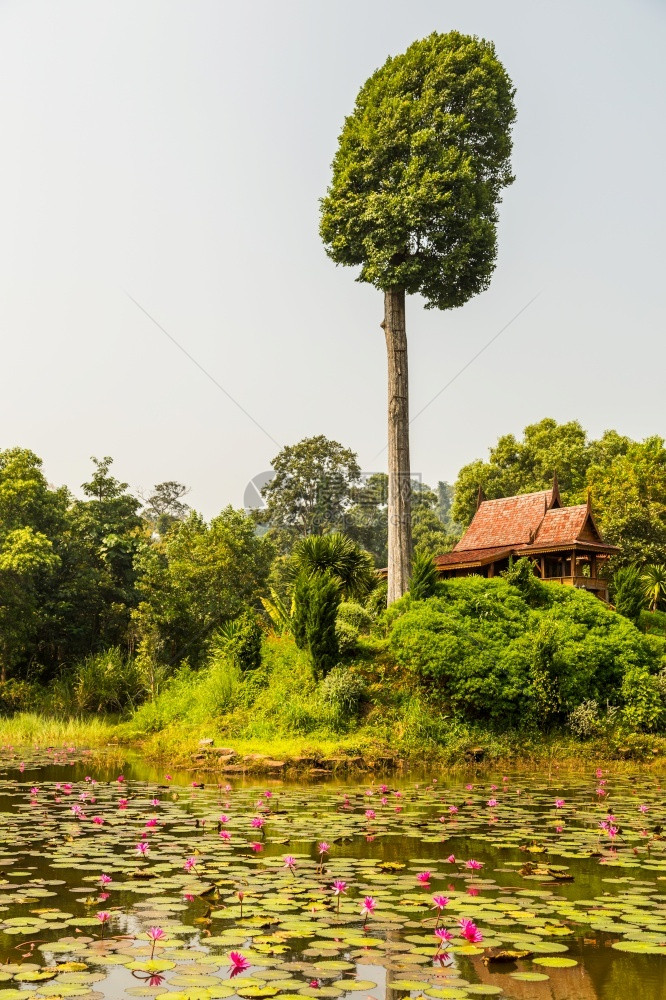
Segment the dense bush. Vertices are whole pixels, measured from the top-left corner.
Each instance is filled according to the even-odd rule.
[[[59,680],[53,683],[48,693],[48,707],[60,714],[119,713],[136,706],[147,696],[146,682],[139,665],[135,659],[125,656],[119,648],[112,648],[100,653],[91,655],[64,672]]]
[[[347,725],[356,721],[362,703],[367,693],[366,685],[361,677],[351,669],[338,665],[331,670],[322,683],[322,696],[325,703],[331,708],[334,723],[338,725]]]
[[[255,670],[261,665],[262,630],[255,612],[247,608],[234,619],[227,623],[219,629],[213,641],[213,647],[225,655],[243,672]]]
[[[309,651],[315,677],[323,677],[339,660],[339,650],[336,632],[336,620],[341,598],[340,586],[334,577],[328,572],[317,571],[312,573],[302,570],[297,577],[293,595],[294,611],[292,618],[292,631],[298,647]]]
[[[647,705],[632,698],[632,684],[658,671],[665,644],[655,637],[642,635],[631,623],[585,591],[530,582],[527,593],[505,579],[484,580],[478,576],[444,581],[437,596],[418,604],[403,600],[386,613],[392,623],[388,642],[399,664],[412,674],[426,690],[437,695],[443,708],[464,720],[486,720],[502,726],[563,721],[585,700],[628,705],[628,716],[644,729],[658,724],[658,712],[646,693]]]

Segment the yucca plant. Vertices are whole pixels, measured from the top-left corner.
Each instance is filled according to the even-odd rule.
[[[641,577],[643,585],[645,597],[648,603],[649,610],[653,612],[659,610],[666,601],[666,565],[662,564],[645,566]]]
[[[344,598],[362,598],[368,595],[377,582],[371,556],[350,539],[341,533],[335,532],[325,535],[309,536],[297,542],[294,547],[293,554],[298,569],[310,576],[316,573],[328,573],[335,579]]]

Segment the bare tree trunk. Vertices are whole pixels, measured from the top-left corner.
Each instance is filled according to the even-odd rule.
[[[409,449],[408,376],[407,343],[405,321],[405,294],[403,289],[385,290],[385,312],[383,326],[386,340],[388,364],[388,600],[389,604],[401,597],[408,589],[411,572],[412,546],[411,523],[411,477]]]

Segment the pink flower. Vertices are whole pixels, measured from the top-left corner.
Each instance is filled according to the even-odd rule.
[[[251,842],[249,845],[252,850],[256,853],[263,851],[263,845],[259,842]]]
[[[483,867],[483,863],[473,859],[469,859],[469,860],[465,862],[465,868],[469,870],[479,870]]]
[[[365,811],[365,815],[366,819],[370,820],[374,820],[376,818],[376,814],[374,810],[370,809],[369,809]]]
[[[296,861],[294,857],[290,855],[286,855],[283,860],[283,867],[290,869],[293,873],[296,863]]]
[[[125,780],[124,776],[121,773],[116,779],[118,783],[123,783]]]
[[[345,893],[347,888],[347,884],[345,880],[338,879],[333,881],[332,886],[333,893],[337,896]]]
[[[229,953],[229,959],[232,976],[237,974],[249,968],[251,963],[248,959],[239,952],[233,951]]]
[[[461,918],[459,922],[460,932],[461,936],[471,943],[479,943],[483,940],[483,936],[471,919]]]
[[[153,941],[160,941],[166,937],[166,932],[160,927],[151,927],[147,933],[149,938]]]
[[[330,846],[327,842],[321,841],[318,846],[318,852],[322,855],[330,851]]]
[[[170,774],[166,774],[165,776],[165,780],[167,781],[171,781],[173,780],[171,775]]]
[[[465,785],[466,790],[470,791],[473,790],[473,784],[469,783]]]
[[[110,896],[111,895],[107,892],[101,892],[98,896],[98,900],[102,902],[106,901]]]
[[[640,812],[644,814],[648,812],[649,806],[645,804],[642,804],[638,806],[639,813]]]
[[[111,914],[107,911],[101,911],[96,914],[97,919],[103,924],[104,924],[110,920]]]
[[[145,826],[148,829],[154,828],[158,826],[158,822],[157,818],[154,817],[146,821]]]
[[[557,825],[555,828],[555,832],[559,834],[560,832],[561,834],[563,830],[563,826],[561,825]]]
[[[105,874],[101,874],[99,878],[99,880],[102,885],[106,885],[110,883],[113,879],[111,877]]]
[[[227,824],[229,822],[229,818],[226,814],[222,814],[219,818],[219,822],[223,824]]]
[[[127,808],[128,803],[128,799],[124,798],[120,798],[118,801],[118,809],[123,810]]]
[[[440,910],[447,906],[449,902],[449,898],[444,896],[440,894],[433,895],[434,908]]]
[[[434,932],[439,941],[438,950],[440,949],[445,942],[449,942],[453,939],[453,935],[450,931],[445,928],[436,928]]]
[[[97,815],[93,817],[92,818],[92,822],[97,825],[103,825],[104,823],[104,818],[101,816]]]
[[[494,798],[490,798],[487,802],[487,806],[491,808],[492,808],[498,805],[498,800]]]
[[[603,776],[603,771],[600,767],[595,771],[597,779],[601,779]]]
[[[230,842],[231,840],[231,834],[226,830],[222,830],[219,834],[220,839],[225,842]]]
[[[450,814],[457,814],[459,811],[458,807],[454,805],[450,805],[448,810]]]
[[[367,918],[373,913],[376,908],[376,902],[373,897],[369,896],[365,896],[360,911],[361,915],[365,917],[365,921],[367,922]]]
[[[150,848],[148,842],[144,841],[140,841],[136,846],[135,850],[138,855],[145,857],[148,853]]]
[[[150,800],[150,804],[154,807],[156,807],[160,805],[160,801],[158,798],[154,798]]]
[[[35,796],[39,794],[39,788],[35,786],[36,787],[32,787],[30,791],[31,795]]]
[[[428,871],[424,871],[417,874],[416,878],[421,884],[426,885],[430,883],[431,873]]]
[[[554,803],[555,807],[555,808],[559,809],[563,808],[565,804],[565,800],[560,798],[557,798]]]
[[[197,861],[196,857],[192,856],[187,858],[183,864],[184,870],[189,873],[196,868]]]
[[[456,859],[454,855],[452,853],[446,860],[447,863],[454,864],[456,863]]]
[[[262,829],[265,821],[262,817],[256,816],[252,818],[251,823],[252,828]]]

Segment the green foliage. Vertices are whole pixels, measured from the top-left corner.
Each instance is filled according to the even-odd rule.
[[[635,624],[638,624],[645,601],[645,587],[639,570],[636,566],[630,565],[621,568],[614,573],[612,584],[612,592],[616,610]]]
[[[182,501],[189,491],[187,487],[175,481],[166,481],[155,485],[153,491],[146,501],[146,505],[141,513],[152,529],[160,535],[164,535],[175,522],[184,520],[190,510],[189,506]]]
[[[625,672],[622,683],[621,693],[624,704],[623,711],[623,718],[632,729],[649,732],[658,729],[666,714],[666,707],[663,700],[661,687],[658,677],[651,673],[648,667],[642,664],[631,665]]]
[[[140,703],[145,697],[146,691],[143,677],[136,661],[124,655],[120,649],[113,648],[87,657],[64,674],[58,683],[53,684],[50,695],[51,706],[60,714],[119,713]]]
[[[362,704],[367,695],[367,687],[362,678],[353,669],[339,665],[331,669],[323,681],[321,686],[324,703],[330,707],[333,723],[338,726],[348,726],[356,721]]]
[[[37,699],[37,693],[33,685],[24,680],[18,680],[14,678],[10,678],[4,681],[0,681],[0,715],[9,716],[19,712],[25,712],[34,707]]]
[[[495,263],[497,206],[502,188],[510,183],[511,126],[515,117],[512,84],[489,42],[451,31],[414,42],[403,54],[390,58],[360,89],[353,112],[345,121],[334,160],[332,181],[322,205],[320,232],[328,254],[336,263],[361,266],[360,279],[381,289],[398,288],[423,295],[428,307],[449,308],[459,306],[487,286]]]
[[[409,592],[413,600],[417,601],[426,599],[434,595],[437,589],[438,575],[432,557],[424,552],[416,552],[412,564],[412,571],[409,588]]]
[[[308,582],[307,613],[305,625],[306,646],[311,656],[315,677],[323,678],[339,659],[339,652],[336,625],[337,612],[340,602],[340,589],[335,579],[327,573],[317,572],[310,576]]]
[[[660,564],[658,565],[649,565],[644,568],[642,576],[645,597],[650,611],[654,612],[658,610],[663,609],[666,605],[666,565]]]
[[[616,701],[624,676],[630,668],[654,669],[661,655],[658,646],[623,619],[587,592],[534,582],[543,594],[537,607],[532,607],[520,590],[505,580],[470,577],[442,582],[439,595],[416,605],[403,602],[388,639],[396,660],[429,691],[436,692],[442,706],[462,720],[486,719],[499,726],[564,721],[573,709],[585,700]]]
[[[213,648],[221,651],[225,655],[243,672],[257,669],[261,663],[262,630],[255,612],[247,608],[234,619],[222,625],[213,638]]]
[[[340,588],[336,579],[327,571],[318,571],[312,572],[302,569],[297,578],[293,596],[294,610],[292,618],[292,630],[297,647],[309,652],[315,677],[323,677],[338,660],[340,653],[336,628],[336,618],[341,599]]]
[[[300,540],[294,545],[292,553],[294,562],[298,569],[310,575],[317,573],[329,573],[338,584],[341,594],[346,598],[364,598],[374,587],[376,580],[370,556],[349,538],[338,532],[313,536]]]
[[[352,489],[359,479],[360,471],[355,453],[336,442],[319,435],[286,447],[271,461],[275,475],[261,491],[267,506],[260,519],[269,525],[280,547],[287,547],[295,538],[334,531],[342,525],[345,512],[350,503]]]
[[[561,424],[550,418],[545,418],[538,423],[527,426],[524,430],[522,440],[518,440],[511,434],[500,437],[495,446],[491,448],[488,462],[476,461],[465,466],[460,470],[455,486],[452,516],[464,526],[468,526],[476,510],[479,486],[488,500],[547,489],[552,486],[553,477],[556,473],[564,503],[576,502],[584,492],[587,472],[591,459],[586,433],[578,421]]]
[[[375,619],[368,609],[356,601],[344,601],[339,605],[337,617],[338,622],[343,622],[354,628],[359,635],[362,632],[369,632]]]
[[[264,593],[272,552],[271,544],[264,538],[257,537],[253,521],[243,513],[228,507],[208,524],[196,513],[173,526],[161,543],[144,545],[138,557],[140,605],[132,615],[140,652],[149,647],[159,662],[175,666],[187,657],[193,668],[203,663],[211,634],[227,621],[237,617],[246,607],[257,606]]]
[[[535,575],[533,566],[529,559],[523,557],[516,560],[510,560],[510,566],[502,575],[510,585],[516,587],[521,593],[528,604],[535,605],[545,600],[545,593]]]

